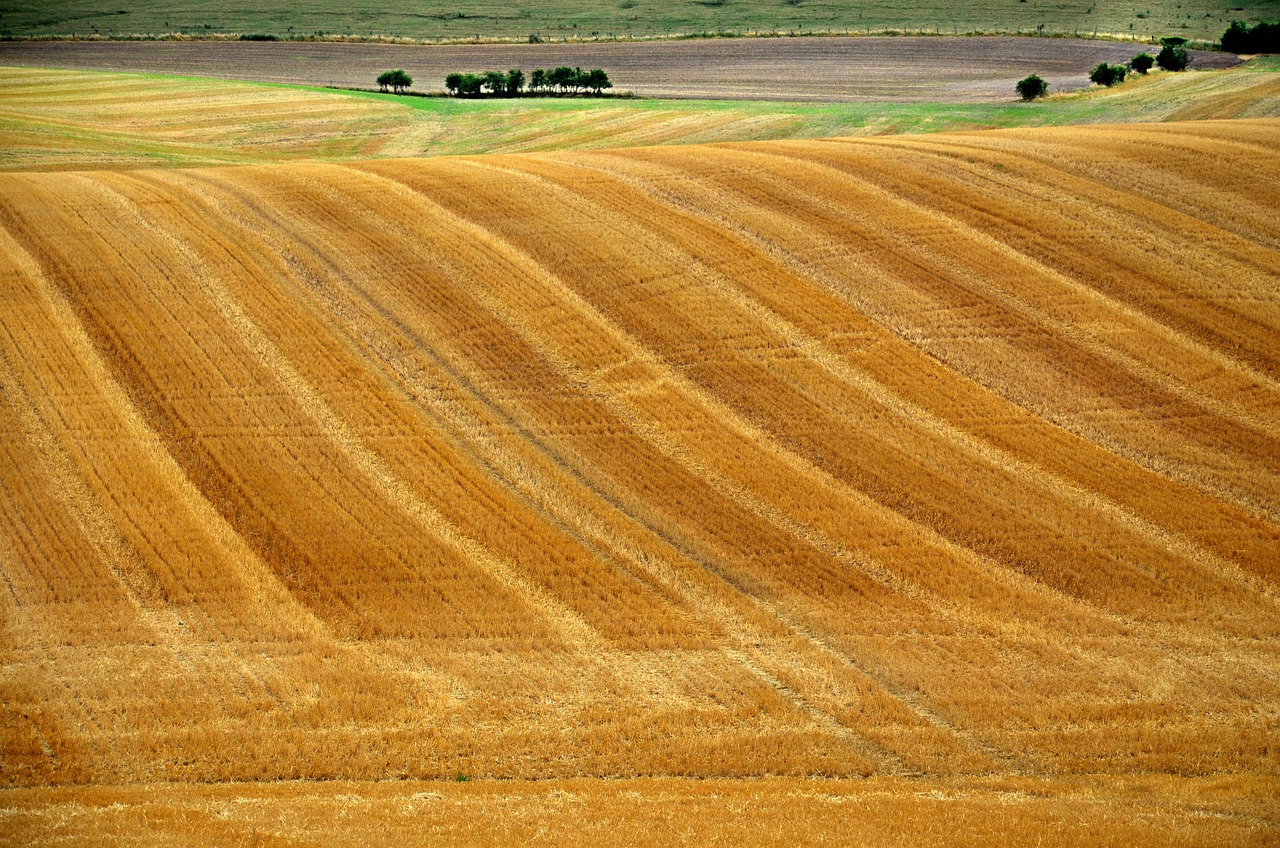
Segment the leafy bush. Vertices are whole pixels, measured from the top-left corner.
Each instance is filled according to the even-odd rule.
[[[1138,73],[1146,75],[1153,66],[1156,60],[1149,54],[1144,52],[1136,55],[1130,61],[1129,65],[1131,69]]]
[[[388,87],[392,87],[393,92],[399,94],[412,85],[412,78],[402,69],[386,71],[379,75],[376,80],[382,91],[386,91]]]
[[[1165,43],[1156,58],[1156,64],[1161,68],[1168,71],[1182,71],[1186,69],[1190,60],[1186,50],[1183,46]]]
[[[1122,82],[1128,73],[1124,65],[1114,65],[1102,62],[1091,72],[1089,79],[1097,84],[1109,87]]]
[[[1033,74],[1016,83],[1016,88],[1017,92],[1023,100],[1029,101],[1045,95],[1048,89],[1048,83],[1037,75]]]
[[[249,33],[239,35],[239,40],[244,41],[277,41],[278,39],[277,35],[258,33]]]
[[[1251,28],[1241,21],[1233,21],[1221,38],[1221,46],[1224,51],[1242,54],[1280,53],[1280,22],[1262,22]]]

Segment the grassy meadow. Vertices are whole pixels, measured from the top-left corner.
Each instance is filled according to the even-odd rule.
[[[1146,40],[1176,34],[1199,42],[1215,42],[1233,19],[1251,23],[1278,16],[1274,0],[1133,0],[1129,2],[980,0],[971,3],[937,0],[906,4],[892,0],[867,0],[854,3],[829,0],[568,0],[555,4],[518,0],[498,5],[471,0],[426,6],[397,0],[372,6],[319,0],[262,3],[243,0],[205,0],[177,5],[150,0],[121,0],[109,5],[83,0],[62,0],[53,6],[29,0],[13,0],[0,18],[0,35],[24,37],[50,35],[117,38],[138,35],[178,34],[197,37],[218,34],[272,34],[282,37],[398,37],[419,40],[526,39],[535,34],[545,40],[656,38],[693,34],[790,34],[912,32],[948,34],[984,33],[1094,35]]]
[[[463,101],[153,75],[0,68],[0,170],[185,166],[542,151],[653,145],[936,132],[1032,126],[1280,116],[1280,59],[1259,59],[1237,68],[1180,74],[1154,73],[1147,77],[1132,76],[1123,86],[1056,95],[1030,105],[1011,99],[1005,103],[784,103],[761,101],[688,101],[647,99]]]

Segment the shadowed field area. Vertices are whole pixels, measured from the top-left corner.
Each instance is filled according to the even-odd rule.
[[[290,790],[348,804],[306,781],[475,778],[481,796],[492,779],[858,777],[916,781],[892,814],[908,818],[953,789],[979,842],[993,820],[1069,843],[1107,829],[1090,792],[1145,813],[1127,822],[1130,845],[1261,841],[1274,835],[1280,698],[1280,171],[1274,119],[901,137],[235,168],[0,175],[0,634],[4,821],[51,842],[67,827],[117,826],[152,795],[100,785],[186,783],[195,808],[217,803],[210,781],[303,781]],[[732,783],[714,800],[690,787],[691,811],[712,821],[752,784]],[[607,784],[590,784],[601,814],[649,816]],[[819,799],[811,811],[819,834],[848,822]],[[1151,781],[1156,802],[1134,800],[1129,782]],[[275,788],[240,788],[244,811]],[[413,790],[478,804],[451,786]],[[226,833],[193,807],[189,827]],[[270,833],[254,812],[230,820]],[[769,801],[783,823],[797,807]]]
[[[0,170],[52,170],[187,166],[578,149],[597,149],[644,145],[931,132],[962,129],[1201,118],[1280,117],[1280,59],[1257,59],[1245,65],[1217,71],[1133,77],[1122,86],[1048,98],[1036,103],[779,103],[756,101],[700,101],[539,99],[464,101],[272,86],[183,77],[0,67]]]

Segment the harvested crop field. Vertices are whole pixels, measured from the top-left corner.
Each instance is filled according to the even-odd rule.
[[[535,98],[488,101],[424,98],[159,75],[0,67],[0,170],[71,170],[191,166],[578,149],[602,149],[644,145],[931,132],[1024,126],[1280,116],[1280,59],[1256,59],[1230,69],[1184,74],[1154,73],[1117,87],[1052,97],[1035,103],[786,103],[754,101]]]
[[[0,42],[0,65],[144,72],[305,84],[370,87],[380,71],[404,67],[413,77],[418,91],[443,91],[443,79],[449,72],[545,68],[561,65],[605,68],[618,90],[628,90],[645,97],[801,101],[983,102],[1012,100],[1014,82],[1034,71],[1050,82],[1055,92],[1088,86],[1088,72],[1099,62],[1123,63],[1149,46],[1077,39],[904,37],[900,38],[849,38],[741,39],[598,44],[532,45],[415,46],[372,44],[218,42]],[[1233,54],[1191,51],[1194,68],[1225,68],[1239,62]]]
[[[474,846],[720,846],[807,846],[856,844],[873,848],[915,848],[934,845],[964,848],[1076,845],[1123,848],[1140,845],[1250,848],[1269,844],[1274,785],[1262,780],[1132,778],[1105,788],[1095,782],[997,778],[938,780],[880,778],[852,781],[782,778],[685,780],[641,778],[623,780],[302,782],[249,784],[165,784],[0,791],[8,831],[27,845],[77,844],[249,845]]]
[[[637,801],[635,783],[577,785],[582,778],[725,778],[723,794],[691,786],[687,811],[701,821],[762,805],[776,842],[844,841],[855,824],[875,836],[877,808],[914,822],[943,796],[975,844],[1009,834],[1065,841],[1260,845],[1276,835],[1280,684],[1280,170],[1275,119],[528,155],[192,170],[0,174],[0,493],[2,816],[21,843],[141,829],[305,838],[316,809],[368,824],[384,806],[395,827],[443,842],[488,819],[496,780],[553,780],[558,794],[525,806],[555,834],[575,796],[599,819],[631,817],[696,842],[697,831]],[[339,795],[308,781],[393,781],[423,796],[364,782]],[[446,796],[454,818],[401,818]],[[802,811],[815,830],[786,829]]]

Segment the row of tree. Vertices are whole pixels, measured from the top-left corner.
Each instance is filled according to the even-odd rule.
[[[606,72],[598,68],[589,71],[561,66],[550,70],[536,69],[529,75],[526,88],[526,77],[521,69],[512,69],[506,72],[492,71],[477,74],[451,73],[445,77],[446,91],[453,96],[473,98],[482,97],[557,96],[588,94],[600,96],[605,89],[613,88]]]
[[[1191,60],[1184,46],[1185,38],[1167,38],[1157,56],[1153,57],[1148,53],[1138,53],[1126,64],[1099,63],[1090,74],[1089,78],[1093,83],[1109,87],[1123,82],[1130,70],[1145,75],[1154,65],[1168,71],[1184,71]],[[1016,83],[1016,91],[1023,100],[1033,100],[1046,94],[1048,90],[1047,82],[1034,74]]]
[[[1133,57],[1127,65],[1101,63],[1090,73],[1090,80],[1096,84],[1109,87],[1123,82],[1129,70],[1145,75],[1154,66],[1158,66],[1163,70],[1176,72],[1185,70],[1191,60],[1180,39],[1167,39],[1160,52],[1154,57],[1144,52]]]
[[[1280,53],[1280,22],[1262,22],[1251,28],[1241,21],[1233,21],[1221,38],[1221,46],[1224,51],[1242,54]]]

